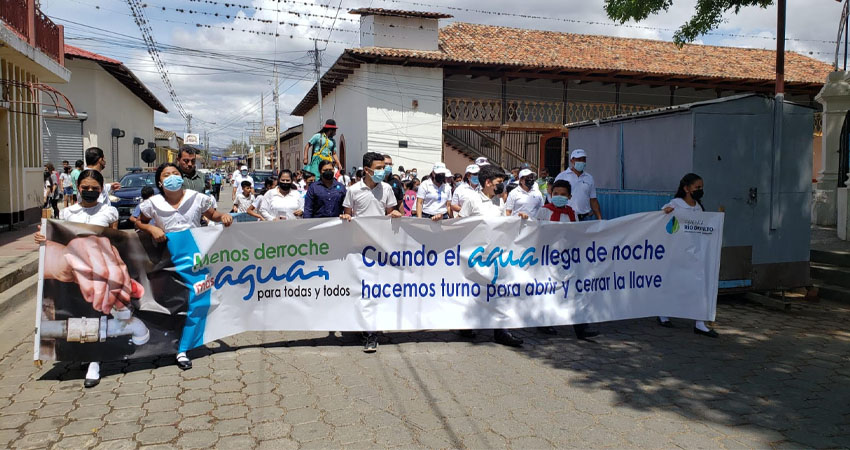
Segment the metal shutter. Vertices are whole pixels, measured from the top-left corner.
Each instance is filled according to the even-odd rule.
[[[82,121],[78,119],[44,118],[43,121],[42,140],[43,148],[43,164],[49,162],[53,163],[55,167],[61,168],[61,161],[68,160],[72,168],[75,160],[83,160],[83,143],[82,136],[83,130]]]

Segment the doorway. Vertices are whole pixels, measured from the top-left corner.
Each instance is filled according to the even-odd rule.
[[[562,161],[562,150],[566,148],[566,137],[550,137],[544,141],[544,150],[543,165],[553,177],[560,173],[563,169]]]

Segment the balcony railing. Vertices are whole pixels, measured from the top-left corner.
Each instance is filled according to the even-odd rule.
[[[27,0],[0,0],[0,18],[11,28],[19,33],[24,39],[29,39],[28,22],[28,11]]]
[[[447,126],[463,126],[487,128],[499,127],[505,125],[511,128],[532,128],[543,129],[560,128],[566,123],[610,117],[615,115],[658,108],[661,106],[653,105],[625,104],[582,102],[568,102],[564,111],[564,102],[558,102],[535,100],[505,100],[505,114],[503,115],[501,99],[485,98],[465,98],[449,97],[444,100],[444,121]]]
[[[32,46],[37,48],[61,64],[64,64],[64,43],[62,27],[55,24],[40,10],[35,5],[34,0],[0,0],[0,18],[8,27],[16,32]],[[31,30],[30,14],[33,18]]]
[[[36,47],[56,61],[60,61],[60,53],[65,51],[59,46],[62,46],[61,39],[61,29],[43,13],[36,8],[35,23],[35,27]]]

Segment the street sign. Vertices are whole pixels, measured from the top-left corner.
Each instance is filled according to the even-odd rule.
[[[266,126],[265,129],[265,139],[268,141],[274,141],[275,139],[276,132],[276,128],[273,124],[272,126]]]
[[[184,144],[187,145],[196,145],[194,146],[200,145],[200,135],[195,133],[184,133]]]

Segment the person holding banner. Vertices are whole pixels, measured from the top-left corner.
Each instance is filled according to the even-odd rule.
[[[277,189],[271,190],[264,194],[259,210],[264,220],[268,221],[281,220],[292,220],[302,218],[304,207],[304,199],[294,186],[292,173],[289,169],[281,170],[278,181]]]
[[[453,214],[450,214],[452,193],[449,178],[452,174],[441,161],[434,164],[430,177],[421,183],[417,193],[417,201],[416,216],[419,218],[429,218],[435,221],[451,218]]]
[[[144,289],[131,278],[124,263],[118,256],[117,252],[106,238],[91,236],[76,238],[66,246],[47,240],[39,225],[39,230],[35,235],[35,243],[46,245],[45,253],[44,278],[77,283],[84,298],[97,311],[108,315],[115,305],[128,305],[131,297]],[[63,209],[60,216],[61,220],[76,223],[83,223],[117,229],[119,215],[116,207],[99,202],[104,186],[104,180],[99,171],[87,169],[79,173],[77,180],[77,189],[81,197],[80,202]],[[89,388],[96,386],[100,380],[100,362],[89,362],[83,386]]]
[[[574,149],[570,155],[570,162],[571,166],[557,176],[556,180],[565,180],[569,182],[572,187],[572,196],[570,205],[576,211],[579,221],[598,220],[603,220],[596,192],[594,178],[586,172],[587,153],[582,149]]]
[[[318,166],[321,173],[320,181],[314,183],[308,188],[304,201],[304,218],[317,218],[338,217],[343,213],[343,209],[342,205],[347,191],[345,185],[341,182],[334,179],[334,170],[333,163],[329,161],[321,161]]]
[[[687,173],[680,181],[677,191],[672,200],[663,207],[663,210],[667,215],[675,210],[682,210],[703,212],[704,208],[701,202],[704,192],[704,183],[702,179],[699,175],[692,173]],[[696,320],[693,332],[699,335],[715,338],[719,338],[719,334],[714,330],[708,327],[703,320]],[[659,325],[669,328],[674,327],[669,317],[659,316],[658,319]]]
[[[394,218],[404,217],[396,207],[397,201],[392,189],[389,184],[383,182],[385,175],[385,165],[384,158],[381,154],[374,152],[366,152],[363,157],[364,178],[354,185],[347,191],[342,204],[344,211],[340,218],[349,222],[352,217],[387,216]],[[377,332],[363,332],[364,352],[371,353],[378,351]]]
[[[473,217],[477,216],[492,217],[504,216],[503,212],[497,204],[491,200],[496,196],[496,187],[503,183],[507,175],[499,168],[489,164],[481,167],[478,173],[478,179],[481,189],[466,199],[459,213],[459,217]],[[522,339],[515,337],[508,329],[494,329],[494,342],[511,347],[521,347],[523,343]],[[461,335],[465,337],[474,337],[476,333],[472,330],[462,330]],[[528,215],[520,211],[517,215],[523,219],[529,219]]]
[[[534,218],[544,203],[543,197],[539,190],[535,188],[535,175],[531,170],[526,168],[521,170],[518,174],[518,187],[512,190],[508,196],[505,206],[505,212],[507,216],[516,215],[521,212],[525,213]]]
[[[163,243],[167,240],[167,233],[182,231],[193,228],[200,227],[202,217],[213,222],[220,222],[226,226],[231,226],[233,219],[229,214],[217,212],[215,208],[215,200],[210,196],[191,190],[183,189],[183,178],[178,166],[173,163],[163,163],[157,169],[155,175],[155,181],[161,193],[156,195],[141,203],[140,207],[141,213],[136,224],[137,229],[149,233],[155,242]],[[176,357],[178,367],[184,370],[192,369],[192,364],[185,352],[179,352]]]
[[[479,187],[478,174],[480,170],[479,166],[473,164],[466,166],[465,174],[462,181],[454,191],[453,191],[451,203],[451,207],[454,213],[458,213],[461,209],[467,196],[475,195]]]

